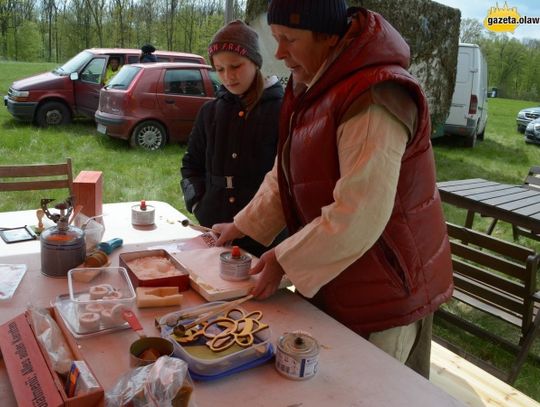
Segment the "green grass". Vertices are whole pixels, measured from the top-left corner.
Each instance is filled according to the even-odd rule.
[[[27,163],[63,161],[67,157],[73,158],[74,174],[82,170],[101,170],[104,175],[104,202],[133,201],[142,199],[166,201],[185,213],[185,209],[179,186],[179,166],[185,147],[171,144],[157,153],[131,149],[126,142],[103,137],[95,131],[95,124],[90,120],[79,120],[68,126],[51,129],[42,129],[13,120],[5,108],[0,107],[0,163]],[[483,142],[479,142],[474,149],[461,147],[458,141],[450,139],[433,140],[439,181],[475,177],[510,183],[521,184],[529,166],[540,164],[540,147],[525,144],[522,135],[516,131],[515,117],[520,109],[538,104],[534,102],[499,99],[490,99],[488,125]],[[473,352],[503,368],[507,368],[511,360],[510,356],[496,348],[474,340],[463,334],[437,325],[434,332],[452,340],[461,342]],[[30,74],[50,70],[55,65],[1,62],[0,67],[0,95],[5,94],[12,81]],[[515,385],[519,390],[540,402],[540,365],[529,360],[523,369]],[[2,194],[3,198],[0,202],[0,211],[37,208],[41,194]],[[465,211],[445,206],[445,214],[448,220],[463,225]],[[495,231],[495,235],[508,240],[512,240],[510,227],[500,222]],[[477,216],[474,228],[485,229],[489,225],[490,219],[481,219]],[[540,245],[522,237],[521,243],[540,251]],[[507,329],[498,324],[481,320],[490,329]],[[509,330],[504,332],[510,337],[517,335],[515,331]],[[540,355],[538,339],[533,351]]]
[[[82,170],[98,170],[103,172],[104,181],[103,202],[134,201],[143,199],[166,201],[181,211],[185,209],[179,185],[179,172],[181,159],[186,147],[177,144],[169,145],[157,152],[149,152],[138,149],[131,149],[126,141],[117,140],[102,136],[96,132],[94,121],[87,119],[77,119],[73,124],[63,127],[44,129],[14,120],[3,106],[0,110],[0,164],[17,163],[59,162],[68,157],[72,158],[74,176]],[[32,74],[50,70],[54,65],[48,64],[14,63],[4,62],[0,66],[0,94],[3,98],[13,80]],[[10,199],[4,198],[0,203],[0,211],[38,208],[41,197],[33,193],[12,193]]]

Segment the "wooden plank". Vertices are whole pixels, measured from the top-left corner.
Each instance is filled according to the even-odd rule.
[[[480,193],[489,189],[490,188],[495,188],[500,184],[493,182],[486,182],[482,183],[463,185],[457,185],[444,187],[444,191],[451,192],[458,194],[462,196],[466,196],[470,194]]]
[[[491,198],[503,197],[507,197],[510,199],[515,194],[520,192],[520,189],[516,190],[516,187],[505,185],[495,186],[491,187],[484,192],[480,192],[472,195],[466,195],[468,198],[479,201],[484,201]]]
[[[522,298],[532,295],[532,292],[528,293],[524,285],[499,275],[487,271],[479,267],[474,266],[468,263],[460,261],[454,258],[453,260],[454,272],[469,278],[473,280],[479,284],[491,287],[495,290],[498,290],[504,293]]]
[[[67,179],[65,180],[56,180],[34,181],[3,182],[0,182],[0,191],[20,191],[43,190],[50,189],[69,188],[69,183]]]
[[[479,283],[462,275],[456,273],[454,276],[454,284],[456,288],[500,309],[510,313],[513,313],[517,316],[522,316],[524,311],[524,303],[523,298],[510,295],[481,283]]]
[[[460,257],[474,263],[488,268],[518,279],[523,283],[528,276],[525,269],[524,265],[508,260],[504,258],[487,253],[470,246],[457,243],[453,241],[451,244],[451,248],[452,252],[456,257]],[[463,262],[455,263],[455,266],[460,267]],[[491,273],[486,273],[487,278],[489,279]],[[491,285],[497,285],[497,282],[492,282]],[[483,270],[478,272],[480,273],[484,271]],[[457,262],[460,259],[456,259]]]
[[[538,203],[524,207],[514,211],[514,212],[519,214],[528,216],[540,213],[540,197],[539,195],[538,202]]]
[[[64,163],[58,164],[38,164],[6,166],[0,166],[0,177],[39,177],[44,175],[42,174],[51,175],[65,175],[70,171],[68,164]]]
[[[540,202],[540,193],[536,191],[535,195],[527,198],[518,200],[504,204],[498,205],[497,207],[501,209],[510,211],[514,211],[521,208],[524,208],[529,206],[534,205]]]
[[[483,299],[479,299],[459,290],[454,290],[454,298],[477,309],[484,311],[519,328],[521,328],[522,323],[522,319],[519,317],[506,311],[504,311],[487,303]]]
[[[447,228],[449,236],[453,237],[462,241],[465,243],[471,243],[501,254],[505,256],[517,259],[521,262],[525,262],[529,256],[536,255],[533,250],[517,244],[499,239],[488,235],[447,222]]]
[[[513,186],[501,184],[497,184],[480,188],[476,188],[467,190],[462,190],[455,193],[459,193],[459,195],[475,200],[479,200],[486,199],[492,196],[498,196],[505,195],[507,190]]]
[[[447,188],[453,186],[460,185],[465,186],[470,184],[487,183],[492,183],[494,182],[487,181],[484,179],[478,178],[474,178],[476,179],[455,180],[443,181],[437,183],[437,187],[440,188]]]
[[[490,205],[499,205],[510,202],[526,198],[533,196],[538,192],[527,190],[522,189],[524,188],[518,187],[521,191],[517,191],[508,197],[508,195],[500,197],[484,200],[484,203]]]
[[[540,404],[506,383],[438,344],[432,341],[430,376],[430,381],[435,385],[458,400],[471,407],[484,407],[488,406],[507,407],[520,407],[524,406],[535,407],[540,407]]]

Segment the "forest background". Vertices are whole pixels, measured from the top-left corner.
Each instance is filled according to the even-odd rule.
[[[139,48],[146,43],[151,43],[159,49],[197,53],[206,57],[206,48],[213,35],[224,23],[225,0],[0,0],[0,60],[35,62],[53,62],[61,64],[84,49],[94,47],[116,47]],[[473,19],[462,19],[460,41],[479,44],[487,58],[489,70],[489,88],[498,88],[498,96],[513,99],[540,100],[540,39],[515,39],[509,34],[486,31],[480,21]],[[232,18],[244,18],[246,0],[233,0]]]

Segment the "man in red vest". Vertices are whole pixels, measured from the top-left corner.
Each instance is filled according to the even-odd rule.
[[[452,293],[452,270],[449,245],[436,181],[434,158],[430,140],[431,128],[426,98],[417,80],[408,73],[409,47],[397,31],[380,15],[365,9],[347,9],[344,0],[271,0],[268,11],[268,22],[277,44],[276,55],[291,71],[281,111],[277,162],[253,199],[234,219],[234,223],[214,225],[214,229],[221,232],[218,245],[245,234],[266,245],[286,226],[292,236],[261,256],[261,260],[250,272],[261,276],[252,294],[265,299],[276,290],[284,273],[291,280],[297,291],[321,309],[399,360],[427,376],[429,367],[432,314]]]

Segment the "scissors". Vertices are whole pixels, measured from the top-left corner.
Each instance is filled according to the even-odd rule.
[[[236,343],[241,347],[245,348],[251,346],[254,342],[254,334],[264,329],[268,328],[268,325],[260,321],[262,315],[262,311],[253,311],[247,314],[237,308],[235,308],[228,311],[226,315],[208,323],[203,329],[204,336],[209,339],[206,344],[213,352],[219,352],[227,349]],[[212,329],[216,327],[220,329],[225,328],[216,334],[211,333]]]
[[[204,334],[204,330],[208,323],[204,322],[186,330],[180,330],[180,332],[177,331],[176,326],[173,330],[171,336],[176,342],[184,344],[194,341],[200,338]]]

